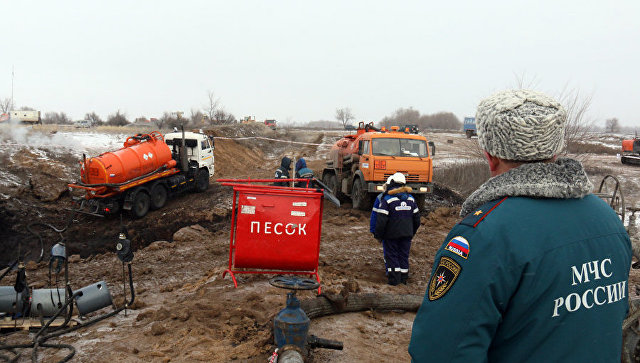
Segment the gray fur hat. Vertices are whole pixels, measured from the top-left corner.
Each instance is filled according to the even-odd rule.
[[[563,106],[552,98],[542,93],[529,90],[507,90],[496,93],[480,102],[477,110],[476,120],[478,139],[480,146],[491,155],[502,159],[516,161],[535,161],[548,159],[560,152],[564,144],[564,137],[567,114]]]

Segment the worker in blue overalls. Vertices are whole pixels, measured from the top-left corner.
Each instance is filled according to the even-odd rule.
[[[420,215],[418,207],[414,199],[410,194],[411,188],[407,186],[404,174],[395,172],[390,178],[379,204],[375,209],[376,217],[374,235],[376,239],[383,241],[383,250],[389,285],[406,284],[409,276],[409,256],[412,239],[420,225]]]

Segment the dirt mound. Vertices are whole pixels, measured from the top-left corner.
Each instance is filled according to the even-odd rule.
[[[216,140],[215,159],[215,178],[223,179],[226,178],[262,178],[271,177],[273,166],[264,163],[265,157],[264,152],[255,143],[248,141],[240,141],[221,139]]]
[[[457,192],[451,189],[446,186],[440,184],[434,183],[433,186],[433,193],[427,197],[423,211],[423,214],[428,214],[438,208],[443,207],[453,207],[459,205],[463,203],[465,199]]]
[[[214,137],[220,137],[235,138],[244,137],[263,136],[266,134],[270,134],[272,131],[264,125],[259,123],[252,123],[248,124],[236,124],[216,126],[208,128],[203,131],[207,134]]]

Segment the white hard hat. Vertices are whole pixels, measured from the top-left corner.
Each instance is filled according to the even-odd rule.
[[[389,177],[388,183],[391,180],[399,184],[406,184],[406,179],[404,174],[398,172]]]
[[[393,176],[394,175],[390,175],[387,180],[386,183],[387,184],[391,184]]]

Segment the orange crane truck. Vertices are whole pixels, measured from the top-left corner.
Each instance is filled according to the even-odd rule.
[[[83,154],[80,171],[80,181],[69,184],[70,190],[80,189],[85,192],[84,197],[73,198],[79,205],[77,211],[95,215],[114,214],[127,209],[136,219],[146,215],[150,209],[158,209],[163,207],[169,197],[187,191],[205,192],[209,185],[209,178],[214,172],[213,140],[203,133],[187,132],[174,132],[163,135],[155,131],[148,134],[138,134],[127,138],[123,148],[87,159]]]
[[[339,200],[351,199],[353,208],[364,210],[370,210],[376,196],[383,191],[384,184],[389,176],[397,172],[403,173],[417,203],[422,209],[427,194],[432,193],[433,188],[432,181],[433,175],[432,156],[435,152],[435,146],[422,135],[399,131],[398,126],[393,126],[388,130],[375,128],[372,123],[366,125],[361,121],[355,134],[347,135],[340,139],[332,146],[327,159],[326,166],[322,174],[322,180]]]

